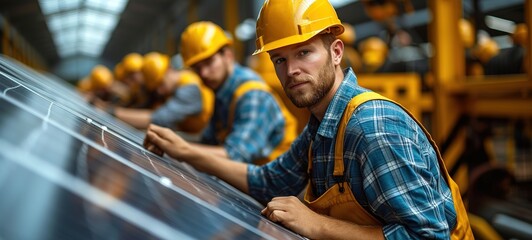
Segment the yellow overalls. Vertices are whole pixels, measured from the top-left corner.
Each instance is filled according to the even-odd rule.
[[[234,119],[235,113],[236,105],[241,96],[252,90],[261,90],[269,93],[274,97],[280,108],[285,120],[284,135],[283,139],[281,141],[266,158],[255,160],[253,163],[257,165],[263,165],[275,159],[290,148],[290,146],[297,136],[297,123],[293,116],[287,109],[279,98],[270,88],[266,83],[257,81],[249,81],[240,85],[233,94],[229,109],[227,128],[223,129],[217,129],[216,135],[219,142],[224,142],[226,137],[230,133]]]
[[[194,73],[190,73],[186,71],[182,73],[177,87],[180,88],[189,85],[196,85],[200,92],[202,103],[202,108],[201,113],[197,114],[198,115],[189,116],[184,119],[177,125],[178,129],[184,132],[195,134],[203,130],[210,120],[213,113],[214,107],[214,93],[207,87],[202,83],[200,78],[196,75]]]
[[[309,182],[305,196],[305,200],[310,208],[318,213],[330,216],[335,218],[352,222],[361,225],[382,225],[382,223],[365,210],[356,200],[349,186],[348,182],[337,184],[327,190],[323,195],[316,199],[312,192],[310,181]],[[460,192],[456,184],[449,175],[446,169],[441,156],[435,143],[424,128],[408,111],[401,106],[418,124],[423,130],[436,152],[439,161],[440,171],[444,176],[446,181],[450,187],[457,216],[457,223],[451,234],[451,239],[474,239],[470,226],[466,211],[461,198]],[[339,177],[344,175],[343,149],[345,129],[355,109],[361,104],[367,101],[378,99],[390,101],[400,106],[400,105],[374,92],[365,92],[352,98],[345,110],[340,121],[336,139],[335,154],[334,176]],[[312,165],[312,160],[311,151],[309,148],[309,162],[308,167],[309,175]]]

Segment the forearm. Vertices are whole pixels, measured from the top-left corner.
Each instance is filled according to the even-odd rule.
[[[323,220],[319,222],[316,226],[316,231],[312,231],[312,236],[307,236],[314,239],[384,239],[383,231],[381,226],[371,226],[359,225],[349,222],[336,219],[327,216],[323,216]]]
[[[245,163],[234,161],[224,156],[219,156],[222,154],[216,151],[215,147],[198,144],[191,144],[190,153],[184,156],[189,161],[186,161],[199,171],[215,176],[219,178],[245,193],[248,194],[249,192],[247,177],[247,164]],[[215,151],[209,151],[205,148],[213,148]]]
[[[229,158],[227,152],[223,146],[210,145],[195,143],[191,143],[189,144],[200,151],[209,152],[219,157],[228,158]]]
[[[133,109],[116,107],[114,111],[114,115],[119,119],[129,124],[135,128],[139,129],[143,129],[147,128],[151,121],[151,115],[153,111],[148,109]]]

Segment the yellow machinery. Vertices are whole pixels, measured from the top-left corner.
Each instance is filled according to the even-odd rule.
[[[462,31],[469,26],[465,25],[462,14],[462,1],[428,0],[432,20],[427,27],[433,54],[430,60],[431,67],[429,72],[424,76],[425,82],[430,84],[431,91],[422,91],[420,74],[414,73],[395,73],[357,74],[360,85],[371,89],[399,102],[413,113],[429,130],[442,151],[447,168],[454,173],[453,178],[458,184],[463,194],[468,192],[470,170],[464,162],[463,154],[468,151],[468,130],[463,122],[466,115],[472,122],[482,118],[492,119],[503,119],[512,123],[523,122],[526,135],[530,136],[532,125],[532,63],[529,58],[532,54],[532,36],[522,25],[532,26],[532,0],[526,0],[524,4],[525,24],[516,24],[516,29],[512,37],[514,43],[526,48],[523,64],[524,74],[500,75],[485,75],[482,65],[500,53],[497,45],[490,39],[474,43],[473,36],[464,36]],[[504,155],[497,160],[504,163],[507,170],[516,175],[530,176],[530,159],[525,159],[528,163],[519,162],[514,139],[510,137],[504,143]],[[471,213],[470,220],[476,235],[479,239],[503,239],[484,219]],[[468,50],[478,61],[476,65],[467,66],[465,57]],[[487,141],[482,143],[489,153],[493,154],[493,143]],[[508,132],[515,135],[516,130],[510,126]],[[496,157],[488,156],[491,162]],[[431,115],[430,119],[424,118]]]
[[[453,128],[457,125],[463,115],[468,115],[473,119],[486,118],[500,118],[512,121],[522,121],[530,128],[532,117],[532,84],[531,61],[525,61],[524,69],[528,69],[525,74],[488,76],[466,76],[465,47],[459,39],[459,31],[455,24],[460,21],[462,10],[462,1],[449,1],[429,0],[429,6],[433,18],[428,27],[430,40],[435,55],[431,60],[431,77],[434,82],[432,125],[431,131],[435,139],[442,146],[445,141],[447,150],[444,155],[448,169],[453,168],[466,145],[466,130],[464,129],[454,132]],[[507,169],[515,174],[518,170],[531,171],[520,168],[524,166],[516,166],[515,145],[512,138],[506,141],[505,165]],[[481,222],[482,219],[471,217],[472,227],[480,239],[501,239],[498,235],[490,233],[491,229]],[[466,192],[468,185],[467,169],[462,168],[453,177],[460,186],[462,192]],[[525,22],[526,26],[532,26],[531,12],[532,8],[532,1],[526,0],[524,4]],[[530,46],[524,55],[531,56],[532,52]],[[446,141],[451,135],[455,135],[452,141]],[[531,40],[530,33],[528,33],[528,47]]]

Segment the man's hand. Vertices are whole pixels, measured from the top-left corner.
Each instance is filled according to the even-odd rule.
[[[102,110],[106,110],[107,108],[111,106],[108,102],[104,101],[97,97],[98,96],[93,95],[89,100],[90,104],[91,104],[98,108]]]
[[[160,156],[161,156],[165,153],[171,157],[178,160],[184,156],[188,151],[190,149],[190,145],[186,141],[176,134],[169,128],[165,128],[152,124],[150,124],[147,130],[146,136],[143,144],[146,149]]]
[[[273,198],[261,212],[265,216],[272,221],[280,223],[295,232],[307,237],[312,238],[317,230],[315,226],[319,225],[321,221],[325,217],[316,213],[303,204],[297,197],[291,196],[287,197],[279,197]]]

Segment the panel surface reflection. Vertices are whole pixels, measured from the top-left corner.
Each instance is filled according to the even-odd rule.
[[[0,239],[212,239],[296,239],[301,237],[267,220],[260,215],[261,205],[252,199],[219,180],[196,171],[187,165],[151,154],[142,148],[143,133],[128,126],[87,104],[71,86],[52,76],[46,76],[30,70],[3,56],[0,60],[0,188],[2,192],[0,199]]]

